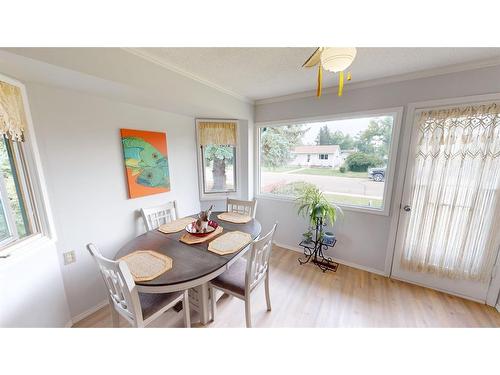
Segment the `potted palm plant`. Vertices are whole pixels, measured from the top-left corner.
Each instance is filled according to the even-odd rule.
[[[310,223],[311,227],[315,229],[318,223],[325,224],[334,224],[337,218],[337,213],[342,213],[340,207],[327,200],[323,193],[314,185],[308,184],[301,189],[297,198],[296,201],[298,208],[298,214],[308,218]]]
[[[309,219],[309,230],[303,234],[304,238],[300,245],[304,247],[304,253],[306,260],[298,259],[301,264],[307,263],[310,259],[319,266],[324,272],[327,268],[336,270],[336,266],[332,266],[333,261],[323,255],[323,250],[329,247],[333,247],[336,241],[333,233],[323,231],[328,224],[333,225],[337,219],[338,214],[343,212],[337,205],[327,200],[323,193],[315,186],[311,184],[306,184],[303,188],[299,190],[296,202],[298,209],[298,214],[303,216]]]

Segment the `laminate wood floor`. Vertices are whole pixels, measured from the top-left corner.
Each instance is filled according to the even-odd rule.
[[[271,293],[272,311],[267,313],[263,284],[252,295],[252,319],[254,327],[500,327],[500,313],[494,308],[440,292],[341,265],[336,273],[329,272],[323,273],[315,266],[310,264],[299,266],[297,259],[300,253],[275,247],[272,254],[270,287]],[[218,302],[216,321],[205,327],[245,327],[244,304],[241,300],[224,295]],[[109,307],[105,307],[75,324],[74,327],[111,327]],[[182,327],[182,312],[167,311],[163,316],[152,323],[149,327]],[[202,327],[198,322],[197,313],[192,313],[193,327]],[[121,327],[128,326],[123,319]]]

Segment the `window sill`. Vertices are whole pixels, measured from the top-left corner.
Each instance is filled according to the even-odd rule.
[[[353,206],[337,203],[335,204],[338,206],[344,211],[354,212],[366,214],[371,214],[381,216],[389,216],[389,208],[384,207],[383,209],[373,209],[366,207],[361,207]],[[260,193],[256,194],[256,199],[262,199],[294,203],[296,198],[289,196],[279,196],[272,194],[267,194]]]
[[[8,257],[6,258],[0,258],[0,265],[20,260],[40,249],[46,247],[50,245],[55,245],[55,241],[49,237],[39,233],[31,236],[15,243],[1,250],[0,251],[0,255]]]
[[[221,200],[225,200],[228,198],[238,198],[240,193],[241,192],[235,191],[237,192],[218,193],[206,194],[202,194],[200,197],[200,201],[206,201]]]

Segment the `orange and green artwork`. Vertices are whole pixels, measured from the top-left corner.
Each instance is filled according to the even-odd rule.
[[[128,185],[129,197],[133,198],[171,191],[170,190],[170,184],[166,133],[138,130],[124,129],[120,129],[123,148],[125,166]]]

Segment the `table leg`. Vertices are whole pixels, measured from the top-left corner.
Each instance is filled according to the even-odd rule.
[[[209,296],[208,283],[205,283],[199,286],[200,298],[200,310],[199,308],[200,320],[201,324],[205,325],[209,323],[210,319],[209,300]]]

